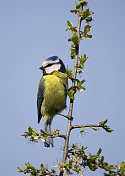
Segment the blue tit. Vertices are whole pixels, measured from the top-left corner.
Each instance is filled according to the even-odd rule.
[[[62,110],[66,108],[66,103],[68,84],[68,80],[64,63],[62,61],[58,56],[54,56],[50,57],[44,61],[43,62],[41,67],[40,68],[43,72],[43,76],[40,80],[38,89],[37,98],[37,102],[38,120],[38,124],[43,116],[45,131],[49,133],[50,135],[52,134],[52,130],[51,126],[53,118],[56,114],[61,112]],[[53,139],[51,138],[47,138],[44,143],[44,146],[47,147],[54,146]]]

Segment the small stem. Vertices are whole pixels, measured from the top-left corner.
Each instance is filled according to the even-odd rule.
[[[57,134],[56,137],[60,137],[66,139],[66,135]]]
[[[89,128],[95,127],[99,127],[103,128],[105,126],[99,125],[73,125],[75,126],[71,126],[70,129],[72,130],[73,129],[80,128],[91,127]]]
[[[68,116],[58,113],[58,115],[65,117],[68,119],[69,119],[69,116],[67,115]],[[73,118],[72,116],[70,120],[73,120]]]
[[[60,137],[66,139],[66,135],[60,134],[55,134],[55,136],[53,134],[49,134],[46,136],[50,137]],[[36,135],[39,136],[39,134]]]
[[[55,134],[55,136],[53,134],[47,134],[48,137],[60,137],[66,139],[66,135],[63,135],[63,134]],[[43,136],[42,135],[40,136],[40,134],[38,132],[36,136],[38,137],[39,140],[39,137],[41,137],[41,136],[44,137],[44,136]]]

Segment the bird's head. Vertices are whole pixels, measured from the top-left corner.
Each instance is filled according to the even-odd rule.
[[[48,58],[44,61],[43,61],[42,65],[39,69],[43,70],[43,75],[51,74],[55,71],[58,71],[64,73],[66,72],[65,66],[61,59],[57,56],[52,56]]]

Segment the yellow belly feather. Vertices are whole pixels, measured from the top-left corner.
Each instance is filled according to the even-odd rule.
[[[44,120],[50,121],[52,120],[54,115],[58,113],[56,112],[60,112],[65,108],[66,100],[66,92],[65,88],[63,84],[65,84],[65,85],[67,89],[68,82],[67,84],[67,79],[66,74],[61,73],[61,78],[55,75],[58,72],[54,72],[56,73],[52,75],[48,75],[44,76],[45,83],[44,98],[41,109],[41,112],[45,119]]]

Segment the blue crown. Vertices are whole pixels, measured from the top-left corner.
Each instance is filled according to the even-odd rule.
[[[47,57],[46,61],[51,61],[49,60],[55,61],[60,58],[57,57],[59,56],[52,56],[48,58]]]

